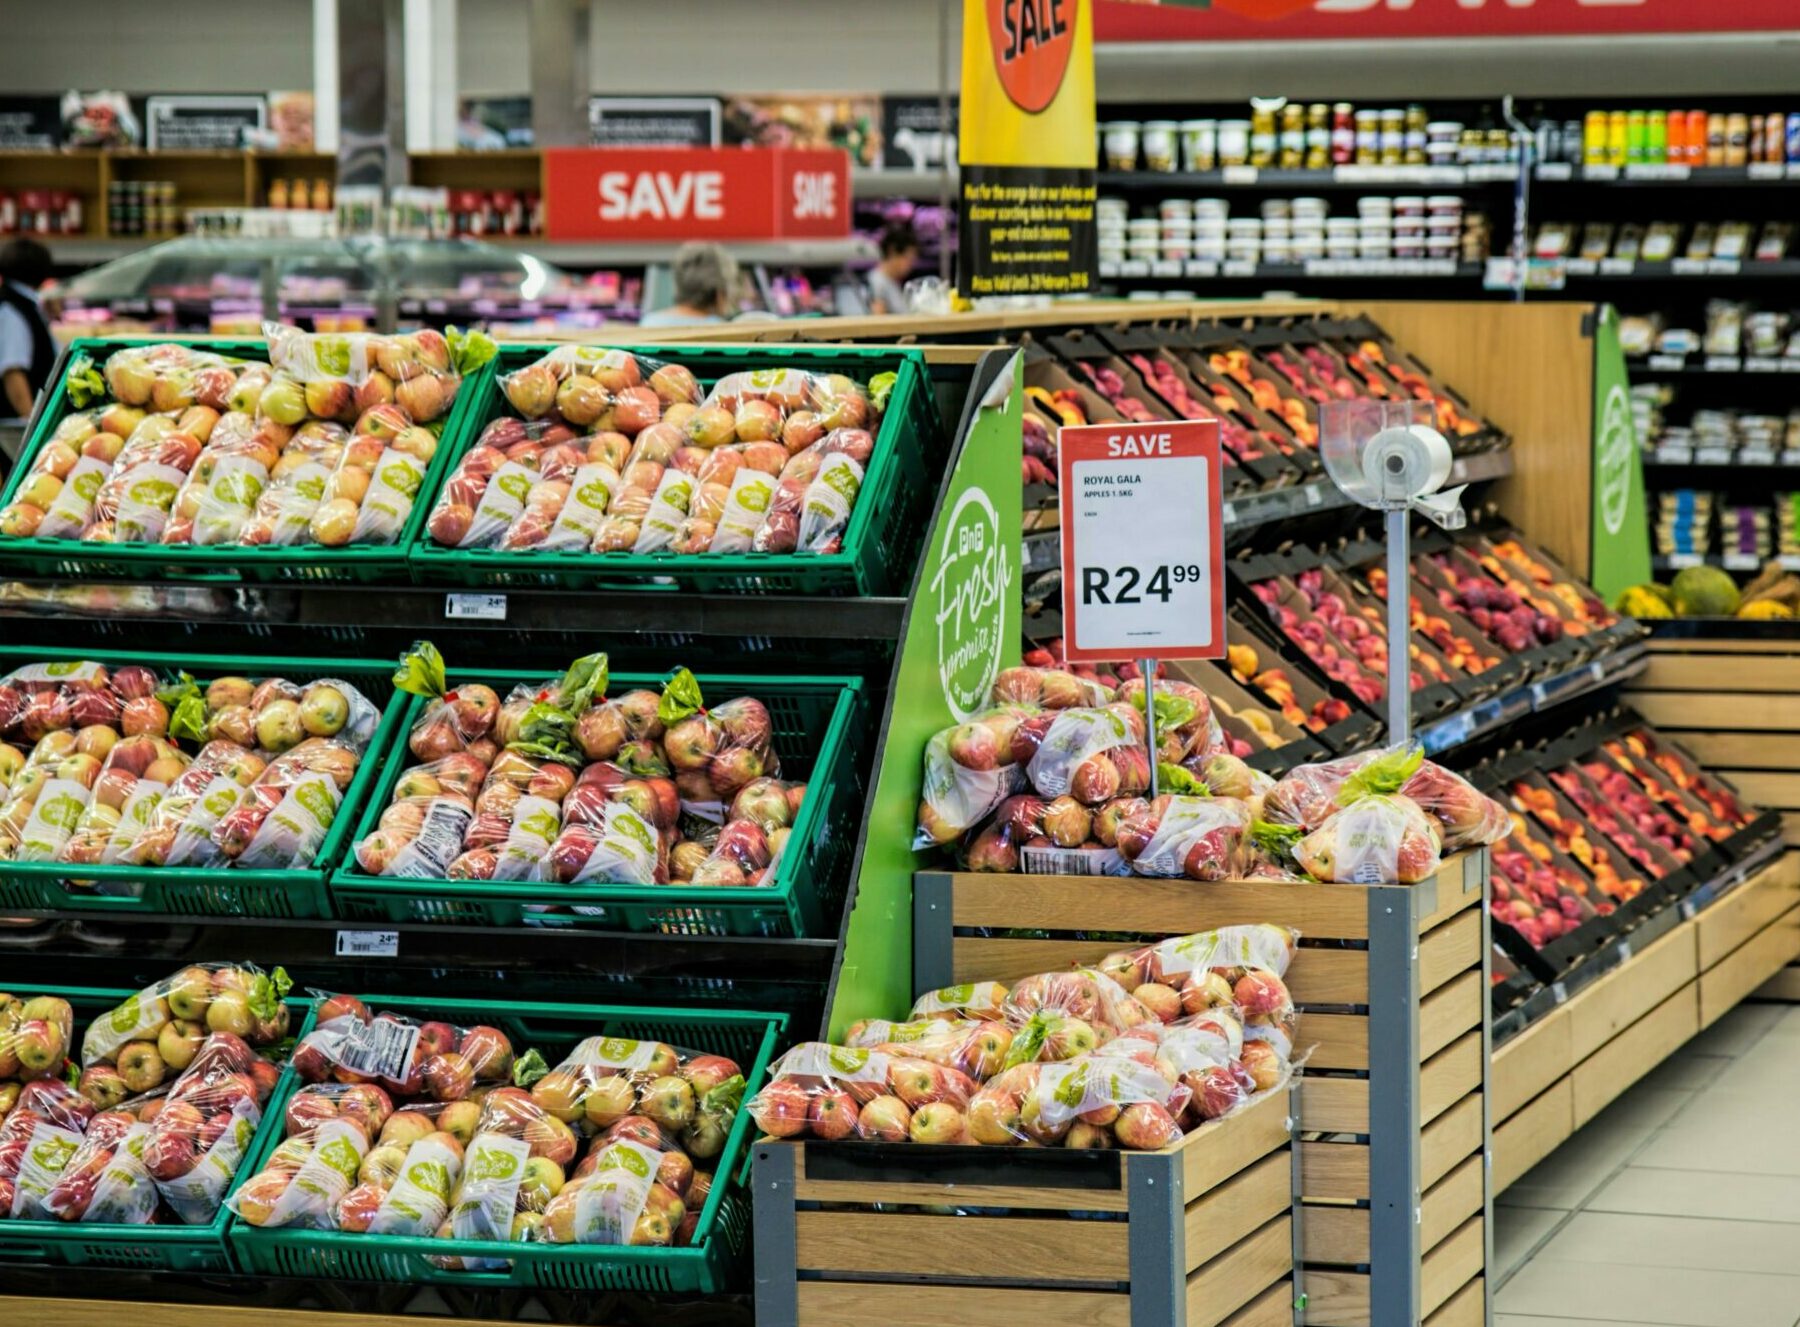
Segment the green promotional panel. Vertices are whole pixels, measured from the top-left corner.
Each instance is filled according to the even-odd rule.
[[[1620,344],[1618,311],[1605,303],[1597,307],[1594,341],[1594,399],[1592,479],[1593,506],[1590,580],[1595,588],[1609,603],[1626,588],[1651,581],[1652,568],[1641,456],[1631,413],[1625,358]]]
[[[924,747],[932,734],[985,708],[994,677],[1020,660],[1020,616],[1022,389],[1016,352],[988,387],[967,422],[914,585],[890,694],[886,734],[877,762],[847,939],[830,1012],[829,1035],[834,1042],[857,1017],[903,1017],[911,1002],[911,876],[921,862],[913,847]]]

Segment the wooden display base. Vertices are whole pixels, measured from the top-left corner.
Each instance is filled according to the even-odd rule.
[[[1788,853],[1697,915],[1678,924],[1501,1047],[1493,1056],[1493,1181],[1496,1192],[1504,1190],[1637,1081],[1800,956],[1800,854]]]
[[[1486,852],[1451,858],[1434,879],[1415,886],[1289,884],[921,872],[914,880],[914,984],[919,991],[980,978],[1007,981],[1096,959],[1125,946],[1121,932],[1154,939],[1258,921],[1292,926],[1303,938],[1285,979],[1302,1013],[1296,1046],[1312,1048],[1306,1065],[1301,1220],[1307,1321],[1320,1327],[1368,1327],[1414,1317],[1436,1327],[1484,1320],[1488,1202],[1484,1171],[1487,1034]],[[1021,922],[1049,931],[1048,938],[1013,938],[975,933]]]
[[[1284,1088],[1267,1094],[1236,1114],[1193,1130],[1169,1150],[1141,1153],[769,1141],[754,1149],[758,1321],[776,1327],[883,1321],[913,1325],[1028,1322],[1047,1327],[1142,1327],[1183,1321],[1189,1327],[1283,1327],[1292,1321],[1292,1103]]]
[[[1782,812],[1785,839],[1791,850],[1800,851],[1800,634],[1788,639],[1654,637],[1649,643],[1650,665],[1627,689],[1627,698],[1651,723],[1687,748],[1702,765],[1728,779],[1750,802]],[[1800,964],[1777,971],[1757,995],[1800,1002]]]

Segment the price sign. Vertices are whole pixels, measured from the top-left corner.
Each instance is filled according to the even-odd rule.
[[[1224,572],[1220,442],[1217,420],[1067,427],[1060,434],[1063,619],[1066,655],[1072,660],[1219,658],[1224,656]]]

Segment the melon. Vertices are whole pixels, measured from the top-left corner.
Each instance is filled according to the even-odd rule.
[[[1677,574],[1671,586],[1671,595],[1675,612],[1682,616],[1731,616],[1737,611],[1740,598],[1738,587],[1729,574],[1719,568],[1703,566],[1684,569]]]

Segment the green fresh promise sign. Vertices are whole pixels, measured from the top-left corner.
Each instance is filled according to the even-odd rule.
[[[878,760],[845,951],[830,1014],[828,1040],[839,1041],[851,1020],[878,1015],[902,1018],[911,1005],[911,877],[922,861],[913,848],[924,746],[933,734],[983,709],[998,671],[1020,661],[1020,619],[1022,389],[1016,352],[986,393],[955,453],[953,471],[915,579],[889,699],[884,742]]]
[[[1595,318],[1593,453],[1592,459],[1591,582],[1603,599],[1612,602],[1624,589],[1651,581],[1652,569],[1641,457],[1631,413],[1625,359],[1619,339],[1617,309],[1610,305],[1600,305]]]

